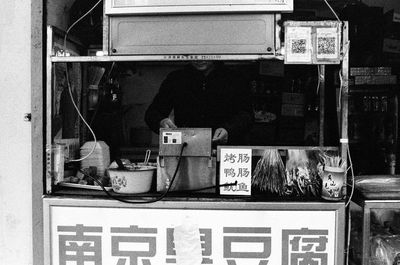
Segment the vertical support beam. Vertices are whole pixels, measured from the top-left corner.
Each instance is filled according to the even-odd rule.
[[[282,29],[278,22],[279,21],[281,20],[281,14],[275,14],[275,48],[274,55],[278,55],[277,54],[281,55],[282,53],[281,49],[282,49],[281,31]]]
[[[88,65],[85,63],[80,63],[82,71],[81,93],[81,112],[87,123],[90,124],[90,122],[88,119],[88,95],[89,91],[88,74]],[[82,121],[80,128],[80,136],[79,134],[80,142],[81,144],[85,142],[87,139],[87,127]]]
[[[324,146],[324,137],[325,129],[324,131],[325,125],[325,86],[325,65],[317,65],[318,69],[318,78],[320,83],[319,90],[320,97],[319,116],[319,121],[320,119],[319,126],[319,146]]]
[[[47,31],[46,68],[46,89],[45,93],[46,99],[46,122],[45,120],[46,128],[46,134],[45,138],[46,148],[46,153],[51,152],[52,134],[52,97],[53,77],[51,57],[53,54],[53,30],[51,26],[47,26]],[[52,191],[52,187],[51,164],[46,160],[46,172],[45,177],[46,175],[45,184],[45,193],[50,194]],[[45,159],[48,159],[47,155]]]
[[[109,34],[108,36],[109,28],[109,17],[110,16],[106,15],[105,8],[105,3],[103,6],[103,46],[102,50],[104,54],[105,55],[109,55]]]
[[[368,205],[368,204],[364,202],[362,207],[363,209],[363,217],[362,238],[362,265],[369,265],[370,249],[370,226],[371,210]]]
[[[33,1],[31,2],[31,90],[31,104],[32,128],[31,148],[32,156],[32,222],[32,237],[31,241],[33,258],[32,265],[36,265],[43,264],[43,208],[42,199],[44,188],[44,152],[43,148],[45,139],[44,133],[44,115],[43,104],[45,99],[43,98],[44,92],[45,63],[44,52],[44,48],[45,42],[43,38],[44,33],[44,1]]]
[[[341,147],[341,156],[344,161],[347,162],[348,140],[348,100],[349,78],[349,50],[350,48],[348,34],[348,22],[344,22],[343,33],[343,51],[344,51],[341,71],[342,75],[341,94],[341,135],[340,139]]]

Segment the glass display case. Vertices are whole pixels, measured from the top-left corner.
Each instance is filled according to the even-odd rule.
[[[377,176],[371,175],[369,176],[361,176],[356,179],[356,192],[353,201],[358,205],[353,205],[352,210],[351,243],[352,249],[350,252],[351,259],[355,264],[370,265],[386,265],[399,264],[400,260],[400,179],[398,175],[383,175]]]

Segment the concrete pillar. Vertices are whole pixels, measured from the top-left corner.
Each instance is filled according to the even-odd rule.
[[[33,174],[33,169],[37,170],[41,165],[32,166],[32,161],[42,163],[42,158],[40,142],[32,145],[32,134],[38,139],[38,135],[41,131],[41,124],[36,122],[40,119],[41,105],[36,102],[33,105],[32,97],[37,97],[38,89],[42,89],[41,50],[42,0],[21,1],[11,0],[2,2],[0,10],[0,111],[0,264],[39,264],[43,262],[42,253],[43,246],[42,239],[42,171]],[[24,113],[33,113],[35,122],[24,121]],[[32,148],[37,151],[32,157]]]

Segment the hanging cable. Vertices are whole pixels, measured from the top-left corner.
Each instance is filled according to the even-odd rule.
[[[96,136],[94,132],[90,126],[84,118],[75,102],[73,95],[71,86],[69,78],[68,67],[68,63],[66,63],[66,72],[65,72],[68,89],[71,100],[72,103],[79,116],[83,122],[87,127],[93,136],[94,142],[93,146],[90,152],[85,156],[79,159],[70,160],[67,162],[78,162],[83,160],[87,158],[93,153],[95,149],[97,144],[97,140]],[[67,37],[71,29],[80,21],[94,10],[102,1],[103,0],[99,0],[93,7],[73,23],[67,30],[64,37],[63,50],[64,48],[64,55],[66,55],[66,51],[67,47],[66,48]]]
[[[354,193],[355,185],[355,179],[353,165],[352,161],[349,147],[347,147],[347,153],[349,158],[349,162],[350,166],[349,167],[346,171],[347,172],[350,168],[352,178],[351,191],[350,195],[347,202],[346,201],[345,208],[346,206],[347,208],[350,203]],[[347,175],[346,173],[345,175]]]
[[[321,76],[320,71],[320,67],[317,63],[318,77],[318,81],[317,85],[316,94],[319,94],[319,91],[322,77]]]
[[[170,183],[167,190],[158,197],[154,199],[145,201],[132,201],[123,199],[119,197],[113,195],[108,191],[105,188],[102,183],[95,178],[93,177],[81,170],[79,170],[81,173],[90,178],[98,184],[107,195],[109,197],[118,201],[131,204],[144,204],[153,203],[162,200],[170,191],[172,187],[178,171],[179,170],[183,152],[188,143],[184,142],[181,147],[177,165]]]
[[[328,2],[329,1],[325,0],[324,1],[329,8],[332,12],[338,21],[339,22],[341,23],[342,22],[339,18],[337,14]]]
[[[64,42],[63,46],[64,50],[64,54],[66,54],[66,45],[67,37],[69,33],[70,30],[80,21],[94,10],[102,1],[103,0],[99,0],[96,4],[83,15],[72,24],[67,30],[64,37]]]
[[[347,238],[346,255],[346,265],[349,265],[349,254],[350,250],[351,234],[351,212],[349,209],[348,214],[348,221]]]
[[[338,109],[341,109],[342,91],[343,85],[343,78],[342,73],[343,72],[339,71],[339,86],[338,101]]]
[[[69,79],[68,70],[68,66],[66,62],[66,78],[69,94],[73,105],[79,116],[84,123],[92,134],[94,143],[91,150],[87,155],[83,157],[78,159],[70,160],[67,162],[77,162],[82,161],[87,158],[93,153],[95,149],[97,144],[97,140],[96,136],[94,132],[81,113],[78,107],[75,102],[72,91]]]

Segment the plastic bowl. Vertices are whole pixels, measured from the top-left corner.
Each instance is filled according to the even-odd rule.
[[[117,193],[126,193],[124,194],[131,193],[131,194],[138,193],[144,193],[150,190],[153,178],[153,174],[157,167],[149,166],[140,166],[133,169],[122,170],[113,168],[109,168],[108,171],[110,178],[112,186],[113,191]]]

